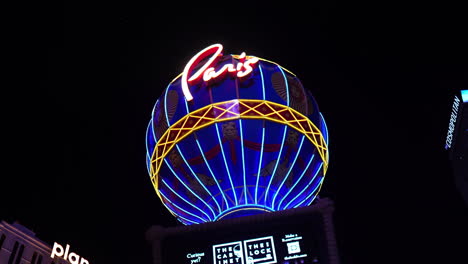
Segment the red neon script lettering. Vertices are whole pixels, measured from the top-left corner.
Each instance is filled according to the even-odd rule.
[[[193,100],[193,97],[189,89],[189,84],[192,85],[203,79],[203,81],[208,82],[217,78],[222,78],[228,73],[235,74],[237,77],[242,79],[248,76],[253,70],[252,65],[255,65],[259,60],[257,57],[252,57],[246,60],[246,55],[244,52],[238,57],[239,61],[235,67],[233,64],[226,64],[220,69],[216,71],[214,67],[210,67],[222,56],[223,45],[219,44],[214,44],[199,52],[193,57],[191,59],[185,67],[181,79],[182,90],[187,101]],[[205,64],[201,67],[193,75],[189,77],[191,71],[199,62],[208,57],[211,56]]]

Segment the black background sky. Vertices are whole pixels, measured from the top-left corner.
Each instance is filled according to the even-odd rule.
[[[152,225],[174,226],[179,224],[162,206],[154,191],[145,168],[145,133],[153,105],[167,84],[182,71],[186,63],[196,52],[213,43],[222,43],[227,53],[245,53],[272,60],[293,71],[314,95],[328,124],[330,136],[330,166],[321,195],[335,200],[335,222],[339,251],[343,263],[468,263],[468,208],[456,189],[444,145],[454,90],[468,87],[467,16],[462,6],[448,2],[361,2],[336,0],[318,3],[235,1],[213,4],[205,2],[186,4],[178,1],[42,3],[18,7],[18,13],[6,25],[9,36],[2,41],[13,45],[3,53],[12,57],[5,72],[10,84],[4,85],[4,157],[1,190],[0,219],[10,222],[17,221],[36,232],[37,236],[48,243],[70,244],[73,251],[94,263],[151,263],[151,252],[143,233]]]

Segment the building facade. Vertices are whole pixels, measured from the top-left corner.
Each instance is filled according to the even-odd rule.
[[[62,258],[58,257],[51,258],[52,247],[36,237],[34,232],[16,222],[12,224],[2,221],[0,224],[0,264],[68,264],[71,263]]]

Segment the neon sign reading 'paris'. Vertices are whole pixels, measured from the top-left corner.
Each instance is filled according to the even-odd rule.
[[[222,55],[223,46],[220,44],[214,44],[199,52],[193,57],[191,59],[185,67],[182,76],[181,82],[182,90],[187,101],[193,100],[193,97],[189,89],[189,85],[194,85],[198,83],[202,80],[205,82],[209,82],[218,79],[223,79],[227,73],[237,76],[241,81],[250,75],[253,70],[252,66],[256,64],[260,60],[255,57],[249,57],[247,60],[245,52],[238,56],[239,61],[236,65],[232,64],[226,64],[218,70],[213,67]],[[194,67],[198,65],[202,60],[208,58],[209,58],[204,65],[197,70],[193,75],[189,76]]]

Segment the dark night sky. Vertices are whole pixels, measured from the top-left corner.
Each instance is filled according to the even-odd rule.
[[[145,133],[153,105],[167,84],[181,72],[186,62],[197,52],[212,43],[222,43],[227,53],[243,52],[272,60],[293,71],[314,95],[328,124],[330,136],[330,167],[320,196],[333,198],[336,206],[335,222],[339,251],[343,263],[467,263],[468,231],[468,208],[455,188],[451,168],[443,148],[454,90],[468,87],[467,16],[461,7],[444,1],[439,3],[390,3],[334,1],[304,5],[297,1],[252,3],[232,1],[223,5],[169,3],[127,1],[121,2],[38,3],[11,20],[12,48],[6,52],[14,58],[6,74],[14,81],[4,89],[16,94],[4,97],[6,129],[4,150],[7,155],[1,188],[0,219],[10,222],[17,221],[36,232],[38,237],[48,243],[71,244],[72,250],[94,263],[151,263],[151,252],[143,233],[153,224],[174,226],[179,224],[162,206],[154,191],[145,168]]]

